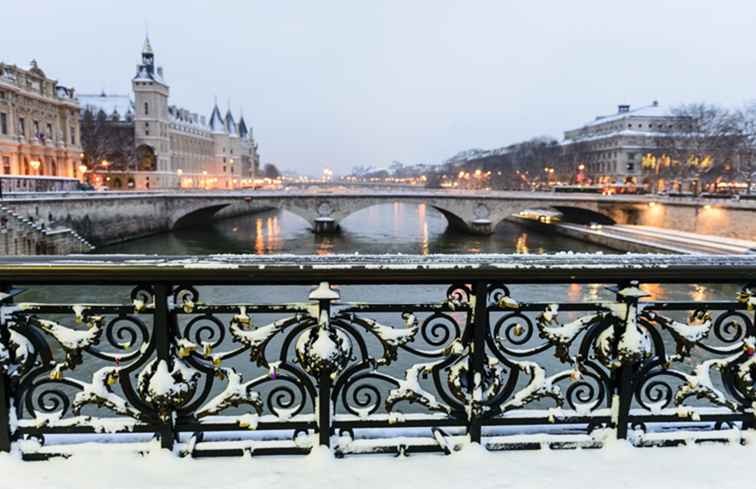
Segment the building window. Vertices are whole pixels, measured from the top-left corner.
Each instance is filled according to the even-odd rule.
[[[75,145],[76,143],[76,134],[75,127],[71,127],[70,132],[70,140],[72,145]]]
[[[6,95],[4,91],[0,91],[0,100],[4,100],[6,99]]]
[[[148,136],[150,135],[150,131],[149,124],[148,122],[145,122],[145,135]]]
[[[25,119],[21,116],[18,120],[18,133],[23,136],[26,136],[25,129]]]
[[[145,115],[149,115],[149,106],[148,102],[145,102],[144,105],[144,113]]]
[[[5,156],[2,158],[3,168],[3,174],[7,175],[11,174],[11,166],[10,157]]]
[[[8,134],[7,118],[7,114],[5,113],[0,113],[0,133],[3,134]]]
[[[52,139],[53,137],[53,133],[52,124],[48,123],[47,126],[47,136]]]

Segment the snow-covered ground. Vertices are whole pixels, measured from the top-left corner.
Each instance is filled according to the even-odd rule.
[[[147,489],[188,488],[237,489],[243,487],[291,489],[321,487],[332,489],[381,489],[407,487],[414,489],[475,488],[586,488],[609,489],[629,487],[636,488],[721,488],[747,487],[753,484],[752,462],[756,454],[756,437],[747,445],[719,445],[664,448],[635,448],[622,441],[614,442],[603,449],[488,452],[476,445],[470,445],[453,455],[417,454],[406,457],[363,455],[336,459],[326,450],[318,450],[307,456],[274,456],[202,459],[180,458],[167,451],[156,449],[144,456],[96,444],[81,446],[74,457],[43,462],[23,462],[14,454],[0,455],[0,488],[46,488],[109,489],[132,488]]]

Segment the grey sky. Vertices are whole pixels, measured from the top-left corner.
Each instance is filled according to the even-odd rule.
[[[129,93],[147,22],[158,65],[163,65],[174,103],[208,115],[215,95],[224,109],[229,98],[235,112],[242,106],[248,122],[254,126],[263,161],[307,173],[320,173],[326,165],[344,173],[356,164],[386,165],[394,159],[409,163],[438,163],[462,149],[496,147],[538,135],[554,135],[614,109],[618,103],[643,104],[658,98],[665,105],[700,100],[733,105],[755,98],[756,3],[748,1],[561,1],[360,1],[161,1],[3,0],[0,60],[25,66],[35,57],[48,74],[82,92]]]

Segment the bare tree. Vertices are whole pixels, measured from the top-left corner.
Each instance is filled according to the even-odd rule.
[[[85,163],[93,167],[105,161],[110,163],[109,169],[120,171],[130,170],[136,160],[133,124],[115,119],[109,119],[103,111],[95,113],[89,110],[85,110],[82,115],[81,126],[81,140]]]
[[[689,183],[697,189],[701,184],[714,182],[732,169],[732,162],[738,149],[739,137],[736,127],[736,118],[733,113],[721,107],[704,103],[694,103],[676,107],[671,110],[671,115],[676,116],[676,121],[663,128],[656,140],[657,155],[654,164],[646,165],[646,170],[654,173],[657,179],[663,177]]]
[[[735,173],[737,177],[742,178],[746,181],[746,194],[750,195],[756,173],[753,163],[754,156],[756,156],[756,101],[742,107],[735,115],[736,128],[739,138],[739,143],[737,159],[737,163],[735,166]]]
[[[278,169],[274,164],[270,163],[265,163],[263,170],[263,177],[273,179],[280,177],[280,173]]]

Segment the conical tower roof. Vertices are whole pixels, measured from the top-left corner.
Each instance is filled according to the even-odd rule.
[[[237,125],[232,114],[231,110],[229,109],[226,114],[225,121],[227,130],[230,135],[234,136],[238,135],[238,130]]]
[[[209,124],[211,131],[215,133],[226,133],[227,131],[226,125],[224,120],[216,103],[213,108],[210,119]]]

